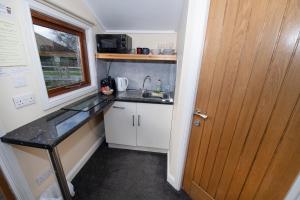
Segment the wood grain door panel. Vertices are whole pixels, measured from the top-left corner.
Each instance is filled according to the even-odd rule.
[[[15,198],[3,174],[1,168],[0,171],[0,200],[2,196],[4,199],[5,200],[14,200]]]
[[[298,152],[300,147],[293,143],[290,138],[300,141],[299,119],[300,69],[299,37],[300,29],[300,0],[211,0],[210,9],[202,66],[195,109],[208,114],[208,119],[202,122],[200,127],[192,126],[183,185],[183,189],[195,199],[269,199],[265,197],[273,197],[270,199],[282,199],[300,170],[299,159],[290,159]],[[291,152],[291,156],[286,158],[281,155],[288,148]],[[286,178],[282,177],[284,171],[288,171]],[[199,120],[198,116],[194,116],[194,120]]]

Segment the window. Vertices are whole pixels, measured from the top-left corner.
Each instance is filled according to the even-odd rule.
[[[81,88],[91,85],[89,70],[86,42],[85,30],[65,22],[33,10],[31,10],[34,31],[42,67],[43,74],[49,98],[59,95]]]

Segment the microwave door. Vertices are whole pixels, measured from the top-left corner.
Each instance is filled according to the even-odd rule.
[[[101,39],[101,47],[104,49],[116,49],[118,47],[117,43],[117,39],[113,38],[111,39]]]

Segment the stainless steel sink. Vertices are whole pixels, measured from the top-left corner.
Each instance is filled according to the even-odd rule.
[[[147,100],[155,102],[173,102],[173,99],[170,93],[160,93],[160,95],[149,90],[126,90],[128,91],[118,93],[118,98],[124,100]]]
[[[142,97],[145,98],[153,98],[164,99],[169,98],[167,97],[169,96],[164,93],[157,93],[150,91],[146,91],[142,92]]]
[[[163,102],[173,102],[173,98],[172,98],[170,93],[166,93],[164,92],[158,93],[151,91],[143,91],[142,93],[142,97],[145,99],[150,99],[154,100],[156,99]]]

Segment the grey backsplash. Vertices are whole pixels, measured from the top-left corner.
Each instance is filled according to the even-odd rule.
[[[138,89],[142,88],[143,81],[145,76],[150,75],[152,80],[150,84],[147,79],[145,86],[146,89],[155,89],[155,85],[156,81],[160,79],[162,82],[162,90],[165,91],[168,87],[170,91],[175,91],[176,68],[176,64],[170,63],[161,63],[157,62],[153,63],[147,62],[132,62],[128,61],[120,62],[113,61],[111,64],[109,75],[114,78],[119,77],[127,77],[129,81],[128,89]],[[98,67],[97,68],[98,84],[101,79],[106,78],[106,73],[109,63],[110,62],[98,60],[97,63]]]

